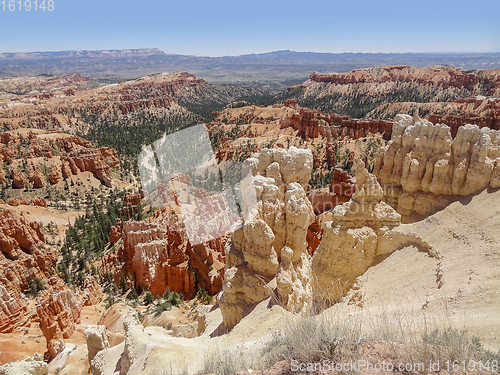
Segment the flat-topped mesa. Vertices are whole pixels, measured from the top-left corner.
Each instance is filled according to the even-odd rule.
[[[400,225],[401,216],[390,206],[383,201],[383,191],[375,177],[366,170],[363,161],[358,161],[356,168],[356,191],[351,200],[334,208],[333,213],[333,221],[327,223],[323,235],[321,242],[312,259],[312,271],[314,275],[314,297],[317,302],[329,304],[339,301],[353,286],[357,277],[361,276],[366,270],[397,249],[402,244],[411,244],[428,251],[429,246],[416,235],[399,233],[396,227]]]
[[[471,88],[480,83],[481,78],[478,74],[462,72],[459,68],[445,66],[419,67],[414,67],[406,65],[395,65],[388,66],[359,69],[344,73],[335,73],[323,74],[316,72],[312,73],[310,77],[311,81],[328,83],[341,85],[359,83],[374,83],[397,82],[416,82],[421,84],[438,85],[445,88],[452,87],[462,88],[463,87]]]
[[[489,187],[494,188],[500,186],[500,131],[471,125],[459,126],[456,137],[452,138],[450,127],[405,115],[398,115],[395,119],[391,141],[377,153],[374,172],[383,187],[384,199],[405,216],[414,212],[426,215],[447,205],[453,196],[465,196]]]
[[[271,295],[273,289],[276,288],[281,304],[287,310],[297,312],[310,307],[312,299],[310,280],[311,276],[306,237],[308,228],[315,218],[311,204],[306,197],[304,189],[309,180],[313,161],[312,150],[290,147],[290,150],[278,149],[264,149],[244,162],[242,187],[244,226],[235,231],[226,245],[226,254],[225,277],[222,294],[219,301],[225,327],[234,327],[253,306]]]

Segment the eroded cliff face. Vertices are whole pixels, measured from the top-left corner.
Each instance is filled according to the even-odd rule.
[[[333,138],[342,138],[349,137],[353,139],[358,139],[366,136],[367,133],[381,133],[386,139],[390,138],[392,127],[392,121],[377,120],[369,119],[352,119],[346,115],[339,115],[332,112],[326,114],[319,111],[299,107],[295,100],[289,100],[284,102],[283,106],[287,106],[299,110],[290,116],[280,121],[280,128],[283,129],[290,127],[298,131],[298,135],[306,140],[322,137]],[[280,105],[275,105],[276,108],[280,108]]]
[[[226,246],[226,269],[222,295],[219,300],[225,327],[235,326],[252,306],[270,296],[275,288],[281,305],[289,311],[297,312],[310,307],[312,299],[311,282],[311,268],[307,250],[307,229],[314,221],[315,217],[311,203],[306,197],[304,188],[308,183],[313,161],[311,150],[292,147],[288,150],[280,149],[265,149],[246,160],[243,172],[242,191],[244,202],[244,226],[233,233]]]
[[[0,134],[0,161],[7,161],[12,167],[0,172],[0,183],[7,182],[5,177],[9,175],[12,182],[12,188],[21,189],[27,186],[28,181],[34,189],[43,188],[49,184],[56,184],[65,179],[86,171],[91,172],[107,186],[112,188],[112,180],[110,176],[111,168],[118,168],[120,164],[117,151],[106,147],[95,149],[90,142],[79,137],[60,133],[48,133],[44,131],[33,129],[24,129],[19,131]],[[43,169],[48,171],[44,174]]]
[[[71,337],[78,322],[82,306],[96,304],[102,301],[104,295],[102,289],[93,277],[85,278],[82,290],[74,294],[55,274],[54,267],[57,260],[57,252],[46,244],[40,224],[36,222],[28,222],[23,218],[17,218],[10,211],[6,210],[0,213],[0,290],[0,332],[5,333],[28,326],[34,321],[39,321],[41,330],[47,341],[47,359],[53,359],[65,346],[63,339]],[[28,302],[23,293],[29,291],[35,282],[42,283],[44,290],[39,291],[36,301],[36,311],[28,310]]]
[[[396,228],[400,225],[401,217],[396,211],[382,200],[384,196],[383,191],[375,176],[369,173],[366,169],[363,162],[359,161],[356,167],[356,192],[350,200],[342,205],[336,206],[333,211],[333,221],[327,223],[321,242],[312,259],[312,269],[314,277],[314,297],[317,302],[328,304],[338,302],[354,285],[357,277],[361,276],[364,272],[390,254],[403,246],[413,245],[424,251],[430,252],[430,246],[413,234],[405,234],[398,232]]]
[[[20,293],[29,288],[29,278],[33,278],[37,277],[41,280],[45,280],[50,277],[57,259],[57,252],[46,244],[41,228],[40,224],[36,222],[28,222],[23,218],[17,218],[9,211],[7,210],[0,213],[0,282],[10,293]]]
[[[352,117],[365,117],[373,119],[392,118],[395,114],[404,112],[413,113],[416,108],[420,108],[422,117],[433,106],[436,110],[435,115],[442,115],[441,107],[442,103],[479,95],[499,97],[500,93],[500,70],[484,70],[469,72],[465,72],[456,67],[444,66],[415,67],[404,65],[394,65],[353,70],[349,72],[324,74],[318,73],[313,73],[308,80],[300,85],[289,88],[287,92],[287,97],[295,100],[299,103],[313,103],[314,108],[339,113],[348,114]]]
[[[63,339],[67,339],[71,337],[75,329],[75,324],[80,323],[81,304],[69,289],[65,285],[61,279],[54,277],[47,281],[45,290],[40,291],[36,300],[37,306],[36,308],[41,330],[47,341],[48,359],[52,359],[65,348],[65,343]]]
[[[134,221],[121,222],[119,219],[111,229],[110,238],[113,243],[118,243],[118,251],[116,255],[109,255],[106,260],[107,266],[115,273],[115,279],[118,283],[122,273],[125,277],[131,275],[136,287],[140,290],[149,290],[156,295],[163,295],[167,289],[181,293],[187,297],[194,294],[196,286],[202,287],[212,294],[218,293],[222,286],[224,255],[224,245],[227,240],[227,236],[191,245],[180,216],[168,209],[161,209],[152,222]]]
[[[316,72],[310,75],[310,80],[316,82],[322,82],[343,85],[357,83],[363,83],[367,84],[371,83],[404,82],[419,83],[419,84],[440,86],[445,89],[449,87],[458,88],[466,87],[470,88],[474,87],[480,83],[482,78],[479,74],[462,72],[459,68],[444,66],[423,67],[423,68],[404,65],[388,66],[354,70],[350,72],[342,73],[321,74]]]
[[[70,338],[73,334],[75,330],[75,325],[80,323],[80,316],[82,307],[96,304],[102,301],[103,297],[103,290],[92,276],[88,276],[85,280],[82,290],[74,293],[66,286],[62,280],[57,277],[51,277],[45,284],[45,289],[40,291],[36,299],[36,318],[39,322],[40,327],[47,343],[47,351],[45,355],[46,359],[50,361],[58,355],[66,346],[64,339]]]
[[[29,325],[31,321],[31,317],[28,308],[28,302],[24,295],[16,293],[9,293],[4,286],[0,286],[0,332],[5,333],[13,332],[15,329]]]
[[[487,128],[480,128],[476,125],[465,125],[458,128],[456,136],[452,138],[450,127],[405,115],[398,115],[395,120],[391,141],[380,150],[376,158],[374,173],[382,185],[385,199],[403,215],[408,215],[415,212],[419,214],[426,215],[448,204],[451,197],[468,195],[488,187],[494,188],[500,186],[500,132]]]

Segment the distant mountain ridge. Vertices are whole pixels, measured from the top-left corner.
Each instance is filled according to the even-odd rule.
[[[110,50],[97,50],[93,51],[87,50],[52,51],[42,52],[24,52],[4,53],[0,53],[0,61],[11,60],[20,60],[53,59],[76,58],[82,58],[86,57],[97,58],[120,57],[142,57],[156,55],[165,55],[165,53],[157,48],[145,48],[141,49]]]
[[[229,83],[271,89],[276,92],[281,91],[294,84],[302,83],[315,71],[324,73],[347,72],[356,69],[378,66],[402,64],[420,67],[434,65],[448,65],[457,67],[463,70],[480,69],[500,69],[500,53],[334,53],[300,52],[285,50],[236,56],[210,57],[187,55],[169,54],[156,48],[91,51],[30,52],[22,53],[0,53],[0,77],[27,75],[67,75],[77,73],[93,78],[119,81],[140,77],[151,73],[188,71],[212,83]]]

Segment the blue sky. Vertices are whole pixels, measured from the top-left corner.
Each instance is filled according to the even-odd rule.
[[[210,56],[236,55],[288,49],[298,51],[333,52],[448,52],[500,50],[500,0],[484,0],[480,2],[380,0],[376,1],[282,1],[262,0],[244,1],[208,0],[200,1],[188,0],[182,2],[147,0],[137,1],[54,0],[54,12],[19,11],[19,0],[15,0],[16,12],[8,11],[8,0],[5,11],[0,0],[0,52],[119,49],[156,47],[168,53]]]

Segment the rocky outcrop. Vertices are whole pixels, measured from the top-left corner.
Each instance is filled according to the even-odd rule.
[[[126,193],[124,197],[124,202],[129,205],[136,206],[137,206],[138,202],[143,198],[140,194]]]
[[[80,315],[82,307],[98,304],[103,300],[104,294],[102,288],[92,276],[88,276],[84,281],[82,290],[74,293],[66,286],[62,280],[57,277],[52,277],[45,282],[44,286],[44,290],[39,291],[36,300],[36,318],[47,343],[47,351],[45,354],[46,360],[49,361],[56,357],[65,347],[65,339],[71,338],[75,330],[75,324],[80,323]]]
[[[56,165],[52,165],[49,174],[49,180],[51,184],[56,184],[60,181],[62,180],[62,175],[60,167]]]
[[[29,357],[21,361],[14,362],[6,364],[0,367],[0,375],[49,375],[49,368],[42,355],[35,353],[33,357]]]
[[[350,118],[346,115],[339,115],[332,112],[326,114],[316,110],[312,110],[305,108],[300,108],[294,100],[285,101],[284,105],[292,108],[299,109],[299,112],[289,117],[285,117],[280,123],[280,128],[282,129],[290,127],[298,131],[297,135],[307,140],[316,138],[320,136],[332,138],[342,138],[348,137],[355,139],[364,137],[369,133],[373,134],[378,133],[382,134],[385,138],[389,139],[392,128],[392,122],[388,121],[367,119],[359,120]]]
[[[415,82],[420,84],[441,86],[444,88],[453,87],[460,88],[464,87],[471,88],[479,84],[482,78],[476,73],[466,73],[457,68],[445,66],[439,66],[420,68],[413,67],[405,65],[395,65],[393,66],[388,66],[365,69],[359,69],[344,73],[339,73],[321,74],[316,72],[311,74],[310,80],[316,82],[321,82],[342,85],[358,83],[376,83],[381,84],[387,82]]]
[[[308,228],[306,238],[307,246],[307,250],[308,254],[312,256],[315,252],[319,245],[321,241],[323,230],[321,226],[317,216],[316,217],[314,221]]]
[[[107,148],[102,148],[97,150],[89,149],[84,149],[80,151],[74,159],[76,166],[82,171],[88,171],[94,173],[106,186],[111,187],[112,185],[112,181],[110,175],[110,167],[115,167],[119,166],[119,159],[116,150]]]
[[[91,306],[96,305],[103,301],[104,297],[104,292],[102,288],[94,277],[89,275],[85,279],[82,286],[82,290],[78,296],[78,299],[82,302],[83,306]]]
[[[24,132],[16,133],[0,133],[0,160],[7,160],[12,163],[15,159],[23,157],[29,164],[26,171],[28,179],[19,167],[13,166],[10,170],[13,188],[24,188],[27,179],[35,189],[44,188],[47,182],[47,177],[51,184],[56,184],[64,178],[66,179],[81,172],[90,171],[106,185],[111,187],[110,169],[119,167],[119,159],[116,150],[108,148],[94,149],[92,143],[77,136],[70,136],[60,133],[50,134],[51,138],[46,138],[44,133],[30,131],[28,135]],[[42,169],[43,161],[36,161],[32,158],[52,159],[44,167],[50,167],[50,171],[46,177]],[[5,171],[0,168],[0,184],[5,178]],[[57,156],[51,153],[53,149]]]
[[[46,179],[41,169],[38,165],[35,166],[32,164],[29,169],[28,174],[28,178],[29,182],[33,183],[33,188],[41,188],[45,187]]]
[[[500,130],[500,98],[480,96],[472,96],[474,97],[460,98],[452,102],[447,103],[444,107],[441,103],[438,107],[436,102],[428,111],[426,108],[434,103],[430,103],[424,107],[429,113],[425,118],[435,124],[444,124],[449,126],[453,139],[456,135],[459,127],[469,124],[474,124],[481,128],[485,127],[496,130]]]
[[[159,368],[151,370],[144,371],[149,358],[155,347],[162,347],[158,334],[159,332],[154,330],[160,327],[149,327],[145,328],[138,319],[138,314],[136,309],[130,309],[124,318],[123,323],[125,331],[125,342],[119,347],[105,349],[97,353],[91,364],[91,371],[93,375],[104,375],[117,371],[122,374],[157,373]],[[112,357],[119,355],[120,359],[117,363]],[[160,334],[164,337],[166,331],[162,328],[160,328],[163,332]],[[161,339],[165,342],[164,338]]]
[[[355,184],[351,180],[351,176],[349,173],[345,172],[338,168],[335,168],[333,177],[329,187],[329,191],[325,191],[324,189],[318,189],[312,190],[308,198],[310,200],[316,215],[320,214],[326,211],[332,210],[336,206],[344,203],[350,200],[355,190]]]
[[[168,287],[173,291],[187,294],[194,289],[194,280],[189,269],[189,263],[186,257],[185,243],[181,242],[171,244],[167,241],[169,229],[155,223],[128,221],[122,224],[123,240],[123,251],[118,254],[125,260],[125,272],[132,274],[137,290],[151,290],[154,295],[162,295]]]
[[[323,213],[323,212],[332,210],[336,206],[343,203],[347,202],[350,198],[332,193],[323,191],[312,191],[308,197],[313,207],[314,213],[317,215]]]
[[[305,194],[304,188],[308,183],[313,162],[312,150],[292,148],[288,150],[280,149],[265,149],[246,160],[243,172],[242,191],[244,202],[244,226],[233,233],[226,246],[226,257],[225,276],[222,295],[219,302],[225,326],[230,327],[236,325],[252,306],[270,296],[273,288],[271,280],[276,279],[276,289],[281,305],[290,311],[296,312],[309,309],[312,297],[310,280],[311,276],[306,237],[308,227],[315,219],[312,207]]]
[[[25,187],[26,179],[24,175],[19,168],[15,167],[11,169],[12,187],[14,188],[21,189]]]
[[[312,259],[312,268],[314,276],[314,299],[319,302],[333,303],[339,301],[353,286],[357,277],[361,276],[369,267],[373,266],[404,244],[412,244],[428,252],[430,247],[416,236],[411,234],[402,234],[393,229],[400,224],[401,216],[391,207],[382,200],[384,196],[383,191],[375,176],[367,172],[363,162],[359,161],[356,167],[356,191],[350,201],[334,208],[333,213],[333,221],[327,223],[321,242]]]
[[[396,114],[405,112],[415,114],[415,110],[420,110],[422,115],[429,113],[439,116],[443,115],[442,106],[447,106],[446,102],[466,97],[482,95],[496,97],[500,97],[500,75],[498,70],[485,70],[466,72],[454,67],[444,66],[415,67],[402,65],[358,69],[348,72],[327,74],[313,73],[307,81],[298,86],[291,87],[288,91],[288,97],[300,103],[314,103],[315,108],[326,108],[330,111],[348,114],[352,116],[374,119],[392,118]],[[359,123],[344,122],[347,118],[342,118],[342,125],[339,129],[341,133],[347,127],[352,134],[363,134],[358,129]],[[384,138],[390,139],[390,125],[385,134]],[[492,113],[485,113],[485,118]],[[361,105],[352,105],[357,102]]]
[[[28,302],[24,295],[16,293],[10,294],[5,287],[0,285],[0,333],[7,333],[12,332],[18,328],[26,326],[31,322],[31,317],[28,311]]]
[[[43,235],[40,224],[35,222],[28,222],[23,218],[17,218],[9,211],[7,210],[0,213],[0,285],[6,288],[9,292],[18,294],[29,289],[31,279],[37,278],[43,281],[50,277],[57,259],[57,252],[45,244]]]
[[[44,242],[44,237],[41,231],[41,225],[36,222],[31,222],[29,223],[23,218],[16,219],[11,212],[7,210],[0,213],[0,248],[4,256],[12,260],[18,259],[24,254],[35,255],[40,252],[41,248],[45,247]]]
[[[374,172],[383,187],[385,199],[403,215],[408,215],[414,212],[426,215],[448,204],[450,197],[468,195],[488,187],[494,188],[500,186],[500,132],[486,128],[480,128],[475,125],[467,125],[459,127],[455,138],[452,137],[449,127],[406,115],[398,115],[395,120],[391,141],[380,150],[376,158]]]
[[[352,176],[349,172],[345,172],[338,168],[334,168],[334,174],[332,180],[330,184],[330,192],[334,193],[334,194],[339,196],[343,196],[350,199],[354,193],[356,184],[352,180]]]
[[[49,361],[54,358],[64,349],[65,345],[64,339],[70,338],[75,330],[75,324],[80,322],[81,304],[72,292],[66,287],[61,279],[52,276],[45,284],[45,290],[40,291],[36,300],[36,309],[40,324],[40,328],[46,339],[48,352],[46,357]]]
[[[47,207],[47,203],[45,199],[41,198],[33,198],[32,202],[33,206],[46,207]]]
[[[110,244],[113,245],[119,241],[122,237],[122,220],[117,218],[116,220],[115,218],[115,224],[111,229],[109,234],[110,240]]]
[[[16,207],[20,205],[20,203],[19,199],[15,198],[10,198],[7,202],[7,204],[11,206]]]
[[[86,327],[84,333],[86,338],[88,354],[89,363],[91,364],[96,354],[100,351],[106,349],[110,347],[108,337],[106,331],[106,327],[102,325],[90,325]]]
[[[136,221],[121,222],[117,220],[111,230],[110,237],[111,243],[117,243],[122,237],[123,241],[119,246],[116,258],[108,257],[107,263],[115,274],[115,279],[118,283],[122,274],[126,276],[131,275],[138,290],[149,290],[156,295],[163,295],[167,289],[181,293],[186,297],[194,294],[197,286],[205,288],[211,294],[217,293],[222,287],[224,256],[224,246],[227,240],[226,236],[194,245],[190,242],[185,230],[184,224],[180,217],[166,209],[160,210],[154,222]]]

